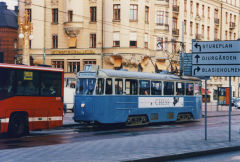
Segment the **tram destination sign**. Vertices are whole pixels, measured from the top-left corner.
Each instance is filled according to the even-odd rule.
[[[195,53],[197,54],[192,54],[192,64],[195,65],[200,65],[198,64],[205,65],[210,65],[215,64],[221,65],[219,64],[227,65],[225,64],[229,65],[240,64],[240,53],[203,53]]]
[[[193,65],[192,68],[192,75],[195,76],[240,76],[240,65],[208,65]]]
[[[197,42],[193,41],[192,44],[192,49],[193,53],[211,52],[240,52],[240,41],[207,41]]]

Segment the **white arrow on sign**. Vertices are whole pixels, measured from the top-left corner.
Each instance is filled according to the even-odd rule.
[[[204,65],[215,64],[222,64],[227,65],[239,64],[240,66],[240,53],[203,53],[199,53],[197,54],[193,54],[192,57],[192,64],[200,64]]]
[[[192,42],[192,51],[195,52],[226,52],[240,52],[240,41],[205,41],[203,42]]]

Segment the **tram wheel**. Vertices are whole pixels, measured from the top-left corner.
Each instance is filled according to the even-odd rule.
[[[15,114],[11,116],[9,125],[8,130],[8,134],[12,137],[20,137],[27,134],[29,132],[27,119],[26,115],[21,115]]]

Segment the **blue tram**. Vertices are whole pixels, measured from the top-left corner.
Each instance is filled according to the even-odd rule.
[[[192,77],[181,77],[174,75],[153,73],[135,72],[103,69],[99,69],[95,71],[83,71],[78,73],[77,76],[76,92],[74,102],[74,115],[73,119],[77,122],[84,123],[95,123],[106,124],[123,123],[127,125],[140,125],[157,122],[179,121],[196,120],[201,118],[202,110],[201,87],[201,82],[198,78]]]

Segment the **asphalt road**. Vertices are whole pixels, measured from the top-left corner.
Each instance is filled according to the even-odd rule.
[[[182,131],[196,129],[204,129],[204,118],[198,121],[179,123],[164,123],[141,127],[126,127],[122,126],[122,127],[117,126],[105,127],[88,127],[78,126],[41,131],[34,131],[30,133],[30,135],[24,137],[18,138],[8,138],[7,135],[0,135],[0,150],[27,147],[31,147],[51,145],[71,143],[82,141],[94,140],[105,139],[119,138],[129,136],[135,136],[147,134],[170,133],[170,132],[174,133],[178,131]],[[227,126],[228,124],[228,116],[223,116],[217,117],[208,118],[208,128],[214,127]],[[240,115],[236,116],[232,116],[232,125],[240,125]]]

